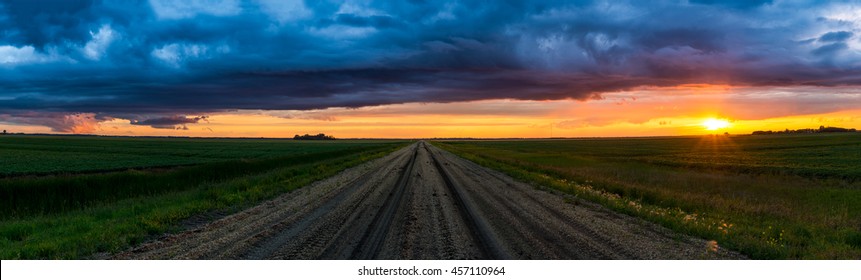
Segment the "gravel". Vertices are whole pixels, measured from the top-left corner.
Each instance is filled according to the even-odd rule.
[[[418,142],[384,157],[346,170],[337,175],[283,195],[257,206],[177,234],[168,235],[111,257],[118,259],[737,259],[745,256],[720,248],[716,251],[709,250],[708,241],[676,233],[654,224],[609,210],[601,206],[573,197],[541,190],[422,142]]]

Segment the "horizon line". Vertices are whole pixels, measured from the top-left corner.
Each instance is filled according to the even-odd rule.
[[[84,137],[99,137],[122,138],[169,138],[192,139],[265,139],[280,140],[303,141],[321,141],[344,140],[564,140],[587,139],[609,139],[628,138],[632,139],[639,138],[664,138],[687,137],[720,136],[754,136],[754,133],[741,134],[723,133],[671,135],[631,136],[598,136],[552,137],[427,137],[405,138],[368,138],[364,137],[348,138],[336,138],[329,140],[298,140],[291,137],[246,137],[214,136],[210,137],[204,136],[190,136],[126,135],[81,134],[49,133],[10,133],[8,132],[0,136],[59,136]],[[840,133],[861,133],[860,131],[848,132],[831,132],[827,134]],[[821,134],[819,133],[790,133],[787,135],[802,134]],[[786,133],[776,133],[774,134],[781,135]]]

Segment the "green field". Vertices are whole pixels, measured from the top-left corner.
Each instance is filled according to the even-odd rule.
[[[88,258],[94,254],[116,252],[158,234],[179,230],[182,222],[196,215],[231,213],[277,195],[328,177],[346,168],[389,153],[408,143],[404,141],[306,141],[239,139],[140,138],[61,136],[8,136],[0,136],[0,255],[0,259],[25,259]]]
[[[715,240],[722,246],[738,250],[754,258],[775,259],[861,259],[861,133],[829,134],[683,137],[499,141],[443,141],[436,144],[463,157],[540,186],[548,187],[601,203],[618,211],[662,224],[677,231]]]
[[[0,154],[3,158],[0,162],[0,177],[9,176],[112,171],[139,168],[167,167],[243,159],[257,159],[285,155],[298,155],[354,147],[363,141],[350,141],[351,145],[346,145],[338,141],[297,141],[274,139],[217,139],[195,138],[142,138],[120,137],[42,136],[28,136],[8,135],[0,137]],[[365,144],[374,142],[364,140]]]
[[[861,133],[843,134],[679,137],[496,141],[443,141],[434,144],[480,164],[506,172],[516,178],[600,203],[620,212],[644,218],[680,232],[718,241],[721,246],[738,250],[756,259],[861,259]],[[182,223],[192,217],[231,213],[334,174],[343,169],[386,154],[406,145],[407,141],[305,141],[244,139],[146,138],[0,135],[0,259],[90,258],[95,254],[116,252],[160,234],[180,230]]]

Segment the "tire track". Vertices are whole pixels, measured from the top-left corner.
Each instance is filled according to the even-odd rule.
[[[367,218],[367,214],[372,212],[375,218],[385,205],[384,201],[378,209],[374,209],[374,205],[378,204],[379,198],[383,196],[387,200],[392,194],[392,188],[388,182],[385,176],[383,179],[371,182],[366,182],[359,187],[364,190],[359,196],[348,199],[342,200],[340,206],[333,210],[327,212],[327,216],[314,221],[318,223],[300,229],[302,236],[284,245],[280,251],[275,254],[276,258],[283,259],[303,258],[320,259],[344,259],[352,257],[361,244],[355,237],[371,230],[372,220]],[[413,150],[408,154],[404,154],[403,158],[391,164],[392,168],[387,170],[400,169],[398,179],[408,176],[407,167],[414,161],[416,149],[414,145],[407,149]],[[406,161],[405,167],[399,167]],[[390,174],[390,171],[383,174]]]
[[[366,172],[360,176],[348,182],[346,187],[336,195],[326,200],[323,204],[300,215],[292,215],[294,219],[283,219],[280,223],[270,226],[270,230],[260,232],[251,238],[261,241],[252,245],[250,250],[244,253],[242,258],[247,259],[263,259],[271,257],[275,251],[294,238],[304,230],[312,225],[312,223],[334,209],[348,197],[358,191],[362,185],[367,184],[373,174],[378,173],[387,166],[380,166]],[[229,248],[222,248],[220,256],[224,256],[224,253],[229,252]],[[234,244],[243,244],[238,242]]]
[[[372,181],[376,181],[381,173],[389,173],[400,162],[406,158],[406,152],[412,147],[407,147],[377,160],[344,171],[339,175],[289,193],[250,209],[223,218],[206,225],[177,234],[167,236],[113,256],[118,259],[248,259],[277,257],[272,252],[283,247],[285,242],[289,244],[297,232],[305,233],[303,229],[307,222],[320,215],[328,216],[325,210],[331,208],[340,208],[345,198],[367,190],[362,188]],[[298,220],[307,221],[302,223],[294,223]]]
[[[261,244],[255,244],[255,248],[246,255],[248,259],[263,259],[271,256],[280,248],[305,230],[312,226],[314,222],[333,210],[349,196],[355,193],[362,185],[367,184],[372,174],[378,171],[384,167],[380,167],[363,175],[350,183],[346,190],[333,197],[326,202],[309,213],[302,216],[299,221],[294,222],[292,221],[282,223],[273,227],[275,229],[284,228],[275,235],[266,239],[262,240]],[[351,208],[359,207],[363,201],[367,196],[363,196],[361,200]]]
[[[472,176],[463,176],[475,182],[475,186],[482,188],[483,198],[489,201],[485,204],[492,205],[484,208],[497,207],[515,217],[512,222],[520,224],[524,227],[532,229],[531,236],[528,240],[529,246],[538,247],[544,251],[559,258],[614,259],[620,258],[624,259],[631,258],[626,249],[611,240],[602,238],[587,228],[579,227],[575,218],[564,216],[559,209],[549,207],[527,192],[521,192],[515,188],[503,178],[497,177],[495,173],[478,174],[479,170],[471,169],[458,162],[453,164],[457,169],[472,174]],[[491,189],[489,184],[482,184],[474,180],[480,175],[491,175],[496,178],[501,186],[511,192],[518,192],[518,200],[512,199],[512,195],[498,192]],[[553,223],[544,223],[543,220],[553,220]],[[525,207],[528,205],[534,206],[532,210]],[[523,236],[527,233],[518,232]],[[574,250],[580,248],[589,250]],[[554,246],[546,246],[550,243]],[[562,232],[567,234],[558,234]]]
[[[414,165],[418,154],[418,147],[417,147],[406,167],[400,175],[394,190],[389,196],[384,205],[377,214],[374,219],[369,228],[362,237],[356,249],[351,255],[351,259],[376,259],[392,225],[396,211],[401,208],[404,195],[408,180],[413,174]]]
[[[716,253],[705,252],[706,241],[674,233],[664,228],[584,202],[588,207],[574,207],[564,202],[560,195],[539,190],[420,141],[384,157],[344,171],[338,175],[299,189],[257,206],[185,232],[168,236],[114,256],[114,258],[153,259],[437,259],[636,259],[647,258],[670,259],[736,258],[744,257],[722,249]]]
[[[467,222],[473,236],[477,241],[479,247],[486,257],[494,259],[511,259],[510,254],[505,251],[485,220],[477,216],[477,213],[474,206],[465,199],[461,191],[455,184],[451,176],[441,164],[434,153],[430,151],[426,144],[421,145],[430,155],[434,165],[443,179],[446,186],[453,195],[458,207],[462,219]]]
[[[572,229],[591,239],[593,244],[602,244],[609,251],[614,253],[614,257],[626,259],[631,259],[637,256],[635,252],[614,240],[601,235],[584,223],[572,217],[568,216],[558,209],[548,207],[540,202],[536,197],[527,194],[525,197],[537,205],[541,205],[544,211],[559,220],[562,221]],[[493,172],[488,173],[501,181],[506,181],[507,178],[503,177],[504,175]]]

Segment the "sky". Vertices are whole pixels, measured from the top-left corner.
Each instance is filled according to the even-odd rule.
[[[577,137],[686,135],[835,126],[861,128],[861,3],[854,1],[540,1],[427,1],[165,0],[42,1],[0,0],[0,128],[11,132],[222,137],[291,137],[295,134],[324,133],[340,137]],[[711,118],[727,122],[724,128],[709,130],[702,124]]]

